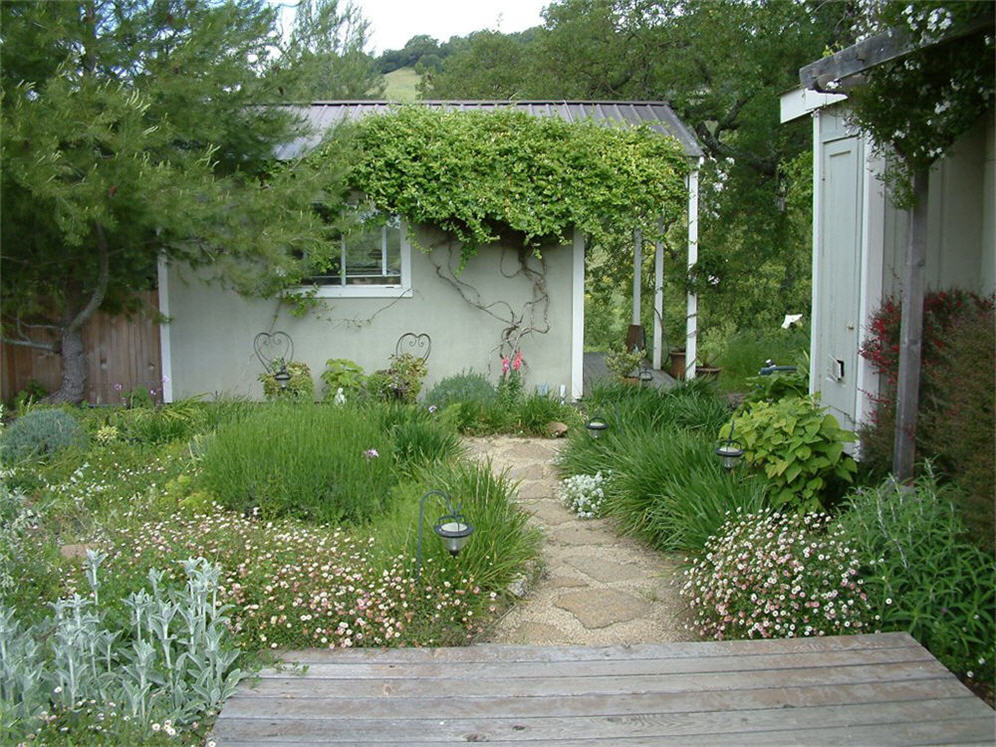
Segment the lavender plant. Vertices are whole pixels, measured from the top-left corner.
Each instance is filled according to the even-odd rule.
[[[735,514],[724,524],[720,531],[706,542],[704,554],[687,569],[681,593],[689,604],[697,633],[716,639],[788,637],[833,635],[864,631],[873,618],[859,572],[859,563],[842,530],[830,526],[830,517],[824,514],[782,515],[769,509],[756,514]]]

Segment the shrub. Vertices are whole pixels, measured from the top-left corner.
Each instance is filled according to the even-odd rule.
[[[333,400],[341,387],[344,396],[348,398],[363,391],[366,380],[362,367],[349,359],[329,359],[326,363],[326,367],[321,376],[323,384],[323,401]]]
[[[495,387],[489,382],[483,374],[468,371],[442,379],[426,394],[425,404],[440,409],[444,409],[456,403],[470,402],[475,403],[490,403],[497,397]]]
[[[646,352],[644,349],[634,347],[632,350],[628,350],[624,347],[608,354],[606,358],[606,365],[618,378],[624,378],[633,376],[636,372],[641,362],[645,358]]]
[[[779,364],[795,364],[799,367],[798,374],[803,375],[804,369],[808,379],[808,360],[803,360],[809,348],[809,331],[807,327],[794,326],[788,329],[777,329],[770,331],[743,331],[730,336],[726,341],[725,348],[718,361],[723,370],[721,384],[728,391],[746,391],[753,388],[753,380],[769,358]],[[803,395],[808,394],[808,388],[799,393]]]
[[[769,509],[756,514],[737,513],[706,543],[703,555],[685,571],[686,581],[681,590],[692,611],[695,629],[701,635],[717,639],[816,636],[862,632],[870,618],[870,608],[858,574],[859,563],[848,545],[848,536],[839,528],[827,529],[830,518],[819,514],[779,514]]]
[[[606,479],[600,471],[593,475],[574,475],[560,481],[559,492],[562,503],[570,510],[581,518],[585,519],[598,517],[602,515],[602,509],[605,496],[605,487]]]
[[[266,399],[271,400],[283,399],[307,401],[314,401],[314,384],[309,366],[303,362],[293,361],[286,364],[286,371],[290,378],[285,382],[278,382],[275,371],[270,371],[260,374],[258,378],[262,382]],[[279,371],[279,365],[274,365]]]
[[[334,407],[325,405],[303,408],[274,403],[238,423],[220,427],[208,444],[201,462],[200,487],[216,495],[225,507],[240,511],[259,510],[264,517],[291,516],[322,522],[362,521],[373,515],[385,505],[394,482],[391,435],[366,410],[356,407]]]
[[[450,559],[442,544],[433,538],[423,542],[423,559],[435,558],[436,573],[445,574],[453,584],[471,576],[481,587],[490,590],[504,590],[534,557],[538,551],[540,534],[527,526],[528,515],[519,508],[515,500],[515,486],[505,470],[496,476],[489,463],[460,461],[431,466],[420,471],[409,487],[406,499],[398,502],[399,510],[392,522],[407,541],[393,543],[406,548],[406,556],[415,557],[418,500],[430,488],[445,491],[455,504],[461,504],[463,514],[476,530],[456,559]],[[431,532],[430,522],[439,516],[439,504],[426,504],[426,530]]]
[[[679,428],[707,433],[711,437],[729,419],[730,409],[724,398],[718,397],[713,387],[702,379],[681,383],[665,391],[652,387],[639,387],[621,383],[597,384],[585,402],[589,414],[599,412],[621,427],[639,429],[643,428],[656,429]]]
[[[9,464],[23,460],[48,457],[72,447],[85,448],[87,441],[87,435],[75,417],[68,412],[57,409],[36,409],[25,414],[5,429],[0,437],[0,455],[5,463]]]
[[[766,402],[774,402],[782,399],[807,397],[809,390],[809,366],[808,355],[803,355],[798,362],[796,371],[777,371],[767,375],[758,375],[747,377],[745,381],[749,388],[744,399],[744,403]]]
[[[576,416],[574,408],[561,404],[559,400],[551,396],[535,394],[520,400],[514,412],[517,429],[524,433],[532,435],[547,435],[547,425],[553,421],[574,421]]]
[[[774,506],[792,508],[801,512],[811,512],[822,508],[831,498],[832,479],[850,483],[856,470],[854,460],[844,452],[844,444],[855,440],[854,434],[841,428],[833,415],[826,413],[810,398],[787,398],[774,403],[760,402],[751,404],[720,431],[720,438],[726,440],[730,435],[732,426],[735,437],[743,447],[745,460],[763,471],[773,485],[770,496]]]
[[[924,305],[924,334],[921,363],[921,385],[916,442],[918,456],[932,461],[936,468],[964,488],[953,495],[975,542],[992,552],[994,537],[993,501],[996,460],[991,445],[996,437],[994,397],[996,390],[996,327],[993,316],[993,300],[960,291],[927,294]],[[861,428],[862,460],[872,474],[883,477],[891,470],[895,424],[895,392],[898,370],[900,307],[893,299],[888,299],[870,322],[871,336],[861,351],[884,379],[884,389],[876,401],[872,422]]]
[[[366,384],[367,393],[376,398],[385,401],[399,401],[407,403],[414,403],[421,389],[422,383],[427,373],[427,366],[423,359],[407,353],[392,355],[390,359],[391,363],[387,370],[377,371],[368,378]]]
[[[4,717],[0,724],[0,738],[6,743],[23,739],[49,743],[57,739],[67,743],[104,742],[120,728],[147,737],[160,725],[169,737],[177,734],[174,724],[187,726],[211,713],[216,713],[244,675],[235,665],[241,653],[233,646],[223,609],[215,605],[220,570],[201,558],[183,561],[187,581],[181,589],[163,585],[163,573],[151,572],[147,578],[152,592],[143,589],[123,600],[130,613],[121,629],[114,624],[102,599],[98,568],[105,556],[88,552],[86,575],[92,590],[87,598],[77,594],[54,603],[54,615],[48,624],[24,628],[10,609],[0,604],[0,649],[5,653],[0,665],[0,704]],[[117,714],[132,725],[119,725]]]
[[[952,671],[993,684],[993,659],[996,636],[994,605],[996,601],[996,566],[991,556],[961,538],[965,529],[951,500],[956,492],[949,487],[941,487],[929,466],[910,490],[888,479],[876,488],[857,491],[847,498],[847,510],[837,521],[862,566],[866,591],[883,630],[907,630]]]
[[[142,443],[161,444],[183,439],[188,439],[205,424],[206,418],[203,406],[195,399],[188,399],[158,407],[138,407],[127,409],[117,409],[107,418],[105,427],[112,427],[115,431],[98,431],[97,438],[103,442],[113,441],[119,437]]]

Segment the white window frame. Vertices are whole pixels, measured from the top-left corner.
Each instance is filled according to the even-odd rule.
[[[314,298],[407,298],[413,295],[411,279],[411,264],[412,250],[406,221],[400,218],[400,265],[401,275],[399,284],[310,284],[300,286],[298,290],[303,293],[309,293],[314,290]],[[341,249],[343,257],[342,267],[347,266],[344,259],[345,251],[345,242]]]

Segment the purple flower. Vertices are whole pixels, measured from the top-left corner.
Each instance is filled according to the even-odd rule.
[[[371,448],[363,452],[364,457],[369,460],[374,458],[379,457],[379,452],[375,449]]]

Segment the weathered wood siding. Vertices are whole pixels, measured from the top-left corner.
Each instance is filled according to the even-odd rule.
[[[847,744],[994,743],[994,713],[906,633],[826,638],[686,643],[605,647],[474,646],[466,648],[291,652],[284,660],[301,665],[263,670],[258,681],[247,681],[224,706],[211,737],[218,745],[367,744],[411,745],[450,742],[522,743],[575,745],[696,744]]]
[[[159,401],[162,384],[159,326],[154,320],[158,302],[156,290],[142,294],[142,303],[147,310],[128,319],[98,312],[84,328],[84,343],[88,356],[87,401],[94,404],[118,403],[124,393],[139,387],[155,390]],[[7,401],[34,379],[50,392],[59,388],[61,379],[61,357],[44,351],[14,345],[0,345],[0,370],[2,374],[2,399]]]

